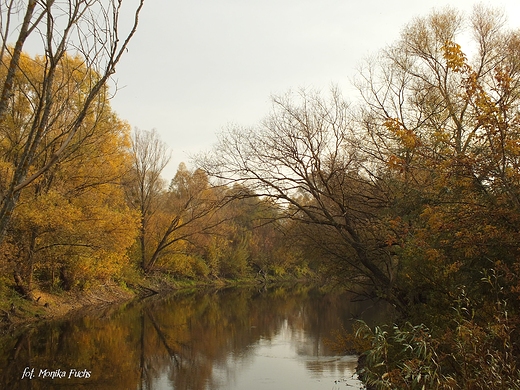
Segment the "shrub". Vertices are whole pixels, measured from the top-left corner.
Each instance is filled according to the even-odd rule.
[[[494,309],[494,315],[484,323],[477,319],[468,298],[458,300],[459,306],[454,308],[452,321],[445,329],[434,331],[423,324],[417,325],[410,324],[376,327],[372,329],[361,321],[354,336],[370,344],[368,349],[362,353],[364,364],[359,370],[358,374],[371,389],[442,389],[459,390],[496,389],[511,390],[520,389],[520,379],[518,341],[518,319],[509,313],[506,301],[497,300]]]

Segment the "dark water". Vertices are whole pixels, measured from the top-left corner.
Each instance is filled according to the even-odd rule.
[[[352,326],[352,318],[361,316],[369,320],[371,313],[378,315],[378,309],[371,307],[365,302],[351,302],[352,296],[344,293],[323,293],[317,288],[299,286],[295,287],[278,287],[265,290],[240,288],[200,293],[173,294],[166,297],[156,297],[116,307],[84,313],[80,316],[31,328],[24,332],[0,339],[0,389],[128,389],[259,390],[281,390],[360,389],[361,385],[354,375],[356,356],[336,356],[326,342],[335,330]]]

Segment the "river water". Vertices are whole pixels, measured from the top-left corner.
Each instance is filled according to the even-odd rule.
[[[355,376],[356,356],[336,356],[328,342],[338,329],[352,327],[353,318],[362,318],[369,321],[380,314],[380,309],[363,302],[353,302],[350,294],[338,292],[323,292],[318,288],[305,286],[279,287],[268,288],[237,288],[214,291],[177,293],[162,297],[157,296],[125,304],[79,314],[64,320],[45,323],[0,339],[0,389],[14,389],[203,390],[301,390],[362,389],[362,385]]]

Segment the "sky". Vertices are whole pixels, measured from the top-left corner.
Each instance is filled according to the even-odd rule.
[[[115,77],[118,88],[111,107],[134,128],[149,130],[155,129],[171,151],[172,157],[162,176],[167,180],[173,178],[181,161],[192,167],[191,156],[209,150],[217,139],[217,134],[229,125],[252,126],[258,123],[269,113],[271,96],[302,88],[326,92],[335,85],[348,97],[353,94],[352,81],[361,62],[398,39],[402,29],[416,17],[425,16],[433,10],[450,5],[464,12],[470,13],[476,1],[461,0],[289,0],[146,0],[140,19],[139,28],[118,68]],[[520,28],[520,0],[495,0],[481,3],[505,10],[510,28]]]

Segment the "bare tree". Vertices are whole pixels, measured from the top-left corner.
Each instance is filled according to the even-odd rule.
[[[383,210],[388,201],[375,173],[378,169],[368,159],[363,148],[364,139],[351,125],[349,106],[337,91],[333,90],[328,101],[316,93],[301,92],[297,102],[290,96],[273,99],[274,108],[266,120],[256,128],[231,128],[222,134],[212,154],[201,158],[200,163],[210,174],[230,182],[239,182],[259,196],[271,198],[279,204],[285,212],[286,217],[314,227],[311,238],[319,246],[324,257],[333,260],[336,273],[346,281],[370,284],[390,299],[397,300],[393,284],[392,262],[389,249],[384,244],[384,234],[379,223]]]
[[[142,130],[136,128],[133,133],[132,142],[133,170],[131,179],[127,188],[129,193],[129,198],[134,207],[138,209],[141,217],[140,236],[139,235],[140,247],[141,265],[144,270],[146,266],[146,236],[150,219],[156,210],[160,201],[161,194],[165,189],[165,184],[161,177],[161,173],[170,161],[171,156],[167,149],[167,145],[162,141],[155,130],[150,131]]]
[[[108,101],[107,83],[113,74],[137,29],[139,16],[145,0],[131,2],[116,0],[39,0],[20,1],[14,0],[2,0],[0,4],[0,61],[2,76],[0,87],[0,130],[3,138],[12,140],[9,118],[14,104],[22,99],[26,102],[30,109],[18,131],[16,142],[9,143],[8,150],[4,150],[4,161],[11,167],[2,172],[2,185],[0,189],[0,242],[4,236],[21,191],[51,168],[76,145],[89,136],[90,132],[84,125],[86,117],[96,115]],[[28,70],[24,51],[37,51],[41,56],[32,63],[34,70]],[[130,24],[123,20],[122,15],[130,15]]]
[[[220,188],[211,186],[206,173],[199,169],[194,171],[188,170],[185,164],[181,163],[175,176],[167,189],[161,174],[168,163],[171,157],[166,144],[162,141],[156,131],[150,131],[135,129],[132,139],[133,168],[126,183],[127,196],[133,207],[139,211],[141,222],[139,240],[140,246],[139,250],[140,266],[146,272],[150,272],[173,245],[182,241],[188,241],[199,234],[207,234],[224,220],[215,217],[215,211],[229,201]]]

